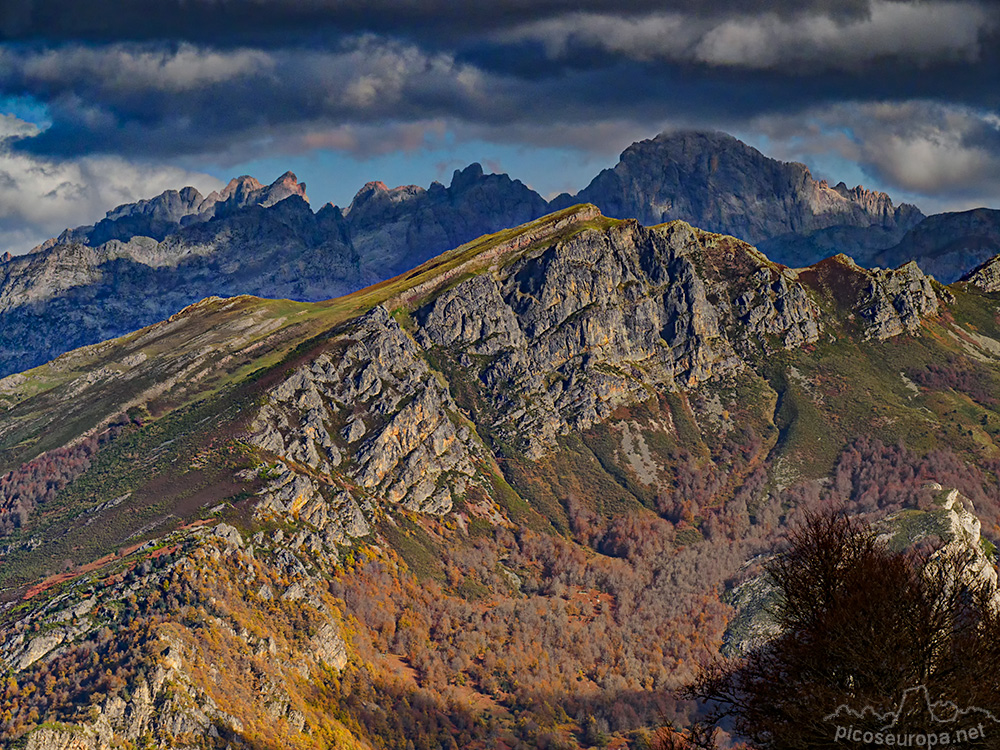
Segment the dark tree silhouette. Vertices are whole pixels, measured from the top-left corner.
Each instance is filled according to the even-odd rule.
[[[878,716],[843,713],[843,721],[874,732],[892,723],[884,715],[897,707],[905,693],[924,687],[931,700],[950,701],[960,708],[974,706],[1000,714],[1000,620],[990,600],[994,590],[974,575],[975,554],[927,550],[896,553],[889,550],[864,523],[834,514],[811,515],[802,528],[791,536],[788,548],[765,566],[781,596],[774,615],[782,634],[738,660],[715,662],[687,690],[687,696],[707,702],[709,713],[704,726],[726,726],[759,750],[800,750],[844,746],[836,741],[837,720],[830,717],[842,705],[859,712],[871,705]],[[1000,741],[998,726],[993,743]]]

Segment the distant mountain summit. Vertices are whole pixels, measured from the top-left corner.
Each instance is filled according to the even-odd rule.
[[[1000,254],[1000,210],[980,208],[974,210],[938,214],[927,218],[905,234],[898,244],[876,255],[873,260],[881,265],[893,266],[912,258],[917,259],[922,269],[946,283],[954,281],[965,272],[991,259]]]
[[[474,163],[464,169],[454,171],[449,188],[435,181],[426,189],[413,185],[389,188],[382,182],[369,182],[359,191],[343,214],[355,249],[363,266],[381,278],[404,272],[445,250],[485,234],[533,220],[547,213],[548,205],[542,197],[518,180],[513,180],[505,174],[485,174],[480,164]]]
[[[379,180],[365,183],[346,209],[327,204],[315,212],[309,205],[305,186],[289,171],[267,186],[246,175],[234,179],[223,189],[204,196],[191,186],[114,208],[97,224],[69,229],[25,256],[4,258],[0,270],[0,376],[33,367],[68,350],[118,336],[161,319],[205,297],[247,295],[310,301],[330,299],[406,272],[438,254],[484,235],[522,224],[576,203],[590,202],[611,218],[634,218],[650,226],[679,218],[703,229],[750,241],[777,263],[797,269],[843,253],[865,267],[877,264],[895,267],[913,259],[948,283],[999,251],[998,212],[984,211],[927,218],[911,205],[897,205],[884,193],[816,180],[804,165],[775,160],[723,133],[676,132],[632,144],[613,169],[604,170],[577,196],[564,194],[549,202],[523,183],[504,174],[486,174],[478,162],[454,173],[450,185],[389,187]]]
[[[48,249],[55,246],[75,243],[96,247],[112,240],[128,241],[137,235],[162,240],[182,227],[205,222],[249,206],[269,207],[295,194],[307,202],[304,183],[299,183],[294,173],[288,171],[267,187],[248,175],[234,178],[220,191],[215,191],[204,197],[198,190],[189,186],[179,190],[168,190],[153,198],[121,205],[107,212],[105,218],[95,224],[66,230],[58,237],[43,244],[35,251]]]
[[[723,133],[681,131],[661,134],[653,139],[636,142],[624,151],[616,167],[602,171],[585,189],[573,196],[565,194],[552,201],[553,209],[585,201],[596,204],[609,216],[635,218],[649,226],[680,218],[709,231],[732,235],[763,248],[775,261],[799,267],[840,252],[857,255],[859,250],[890,247],[924,217],[913,205],[895,206],[888,195],[858,186],[850,189],[842,182],[834,187],[813,178],[805,164],[775,160],[733,137]],[[834,248],[808,239],[813,233],[832,229],[847,230],[851,240]]]

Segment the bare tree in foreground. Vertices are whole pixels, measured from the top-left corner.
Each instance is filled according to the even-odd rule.
[[[887,747],[896,743],[896,734],[936,733],[935,745],[950,744],[981,748],[1000,747],[1000,724],[992,724],[992,715],[1000,716],[1000,619],[992,602],[994,589],[974,576],[975,553],[891,552],[864,523],[833,514],[812,516],[792,538],[788,549],[765,566],[781,595],[774,614],[782,634],[741,658],[713,663],[687,690],[687,696],[704,701],[710,714],[694,734],[699,745],[712,744],[712,728],[722,726],[758,750],[801,750],[836,747]],[[992,728],[974,731],[975,739],[954,733],[974,720]],[[920,739],[910,738],[911,746],[920,746]]]

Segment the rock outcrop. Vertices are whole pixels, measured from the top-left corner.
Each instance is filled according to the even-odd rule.
[[[648,398],[648,389],[688,387],[743,366],[738,351],[769,345],[772,338],[782,346],[796,346],[819,337],[818,309],[801,286],[745,243],[696,230],[682,222],[648,230],[631,220],[605,230],[587,229],[571,238],[522,255],[511,263],[502,261],[441,294],[414,312],[417,340],[427,348],[443,347],[452,352],[468,376],[476,377],[490,399],[497,439],[513,442],[534,459],[553,446],[559,435],[584,429],[607,417],[617,406]],[[733,284],[724,281],[717,264],[754,272]]]
[[[961,280],[982,291],[989,293],[1000,291],[1000,254],[991,258],[977,267],[967,274],[963,276]]]
[[[420,355],[418,347],[380,305],[331,340],[331,348],[301,367],[270,392],[270,398],[252,425],[252,442],[283,462],[283,470],[263,491],[258,513],[292,514],[313,524],[328,543],[343,543],[347,538],[366,535],[370,529],[358,502],[372,511],[373,501],[400,504],[407,509],[439,515],[451,510],[454,494],[461,495],[475,476],[474,458],[479,451],[473,431],[457,417],[459,408]],[[364,493],[360,497],[338,484],[341,474]],[[298,471],[297,466],[309,467],[309,472]]]
[[[290,684],[296,679],[307,679],[325,670],[340,671],[347,665],[350,653],[331,599],[279,535],[268,541],[259,534],[246,543],[234,527],[224,524],[175,532],[168,540],[170,550],[189,545],[193,551],[165,564],[153,557],[134,567],[129,575],[109,578],[95,594],[78,585],[25,615],[0,643],[0,665],[18,677],[38,661],[55,658],[75,648],[94,648],[94,644],[110,637],[103,622],[109,610],[98,611],[102,603],[117,607],[124,601],[147,597],[151,591],[166,591],[181,578],[208,580],[230,587],[254,580],[261,590],[285,582],[281,596],[249,596],[250,607],[306,613],[313,623],[312,631],[301,639],[259,634],[260,613],[249,619],[245,608],[236,614],[212,598],[202,603],[207,607],[183,625],[176,623],[150,632],[144,650],[143,668],[131,677],[127,691],[113,691],[97,700],[71,723],[45,723],[26,734],[26,747],[35,750],[106,750],[131,745],[165,747],[223,747],[240,744],[246,723],[231,711],[248,708],[271,721],[281,721],[294,732],[309,732],[304,717],[290,697]],[[217,643],[225,641],[226,664],[210,662],[200,635],[209,629]],[[236,680],[252,686],[250,695],[260,704],[249,708],[227,698],[229,693],[241,689]],[[50,634],[27,639],[23,633],[32,629],[48,630]]]
[[[865,338],[883,340],[918,329],[924,317],[936,315],[941,303],[931,278],[922,273],[916,263],[910,262],[894,270],[870,270],[860,267],[848,256],[840,254],[808,268],[798,270],[795,276],[806,284],[831,298],[846,315],[859,323]]]
[[[869,325],[866,336],[883,340],[920,327],[923,317],[936,314],[939,306],[939,301],[929,278],[923,274],[915,262],[911,261],[894,270],[879,270],[871,271],[868,291],[860,306],[859,314]]]

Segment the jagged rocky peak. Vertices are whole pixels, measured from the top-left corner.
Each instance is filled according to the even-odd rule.
[[[461,170],[456,169],[453,173],[451,188],[457,190],[463,190],[473,185],[484,177],[484,171],[480,163],[474,162]]]
[[[398,186],[390,189],[383,181],[369,181],[356,194],[351,203],[343,213],[353,221],[365,220],[394,211],[397,205],[413,198],[421,196],[426,192],[424,188],[414,185]]]
[[[894,206],[887,195],[857,187],[852,189],[839,185],[835,188],[814,179],[804,164],[775,161],[728,134],[715,132],[680,131],[663,133],[652,139],[634,143],[621,154],[620,161],[613,169],[604,170],[595,180],[575,197],[561,196],[554,202],[558,205],[585,200],[599,205],[606,214],[623,218],[633,217],[649,225],[680,218],[706,229],[736,236],[755,244],[788,234],[805,234],[834,226],[866,227],[876,225],[904,231],[923,217],[914,206]]]
[[[4,263],[8,262],[13,259],[14,256],[8,251],[0,255],[0,262],[4,262]]]
[[[842,181],[831,189],[826,180],[820,180],[817,185],[820,190],[833,192],[849,203],[856,204],[875,217],[893,219],[899,211],[908,212],[916,210],[914,206],[906,203],[897,208],[888,193],[868,189],[861,185],[850,188]],[[807,168],[805,173],[812,175]]]
[[[214,192],[208,197],[220,201],[227,201],[235,197],[246,197],[260,190],[264,187],[256,178],[248,175],[243,175],[231,179],[227,185],[219,192]]]
[[[211,194],[206,199],[205,204],[223,203],[229,208],[240,208],[252,205],[271,206],[295,194],[308,202],[305,183],[299,183],[295,174],[289,170],[266,187],[253,177],[245,175],[232,179],[221,192]]]
[[[287,171],[271,184],[256,202],[260,205],[266,207],[279,202],[290,196],[298,196],[308,203],[308,198],[306,192],[306,183],[299,182],[294,172]]]
[[[774,346],[796,346],[819,337],[818,309],[801,286],[745,243],[696,230],[682,222],[649,229],[634,221],[615,222],[601,219],[597,226],[570,227],[567,238],[537,242],[516,253],[499,254],[492,265],[419,306],[413,313],[416,340],[427,348],[440,347],[450,352],[456,364],[477,378],[498,419],[490,429],[535,459],[553,447],[560,436],[606,419],[617,407],[648,398],[649,388],[683,389],[741,368],[751,351]],[[720,261],[736,269],[731,276],[707,270]]]
[[[107,212],[105,218],[96,224],[66,230],[57,238],[42,244],[34,251],[39,252],[56,246],[77,243],[96,247],[113,240],[127,241],[136,236],[150,237],[159,241],[187,226],[207,221],[252,205],[271,206],[291,196],[297,196],[308,202],[305,183],[299,183],[293,172],[287,172],[266,187],[254,178],[246,175],[232,179],[223,189],[204,196],[194,187],[188,186],[178,190],[168,190],[155,197],[121,205]]]
[[[184,216],[197,211],[205,199],[196,188],[189,186],[179,190],[168,190],[155,197],[119,206],[107,212],[105,218],[112,221],[126,216],[141,215],[156,216],[167,221],[178,221]]]

